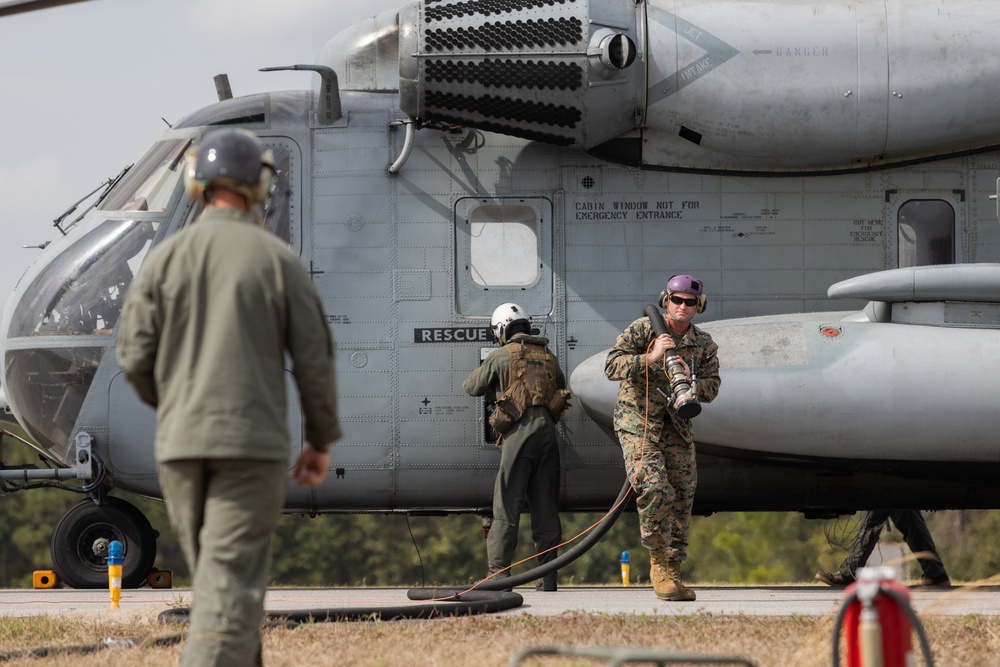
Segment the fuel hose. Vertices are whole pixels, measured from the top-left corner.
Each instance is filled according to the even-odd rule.
[[[305,622],[382,621],[410,619],[425,619],[474,615],[497,612],[518,607],[524,602],[522,596],[508,589],[539,579],[570,564],[592,548],[610,529],[618,519],[632,493],[631,483],[626,481],[611,509],[594,528],[576,545],[553,560],[524,572],[499,580],[485,580],[473,585],[438,588],[414,588],[408,590],[407,596],[411,601],[427,600],[428,604],[418,605],[324,608],[266,612],[265,617],[270,623],[292,626]],[[186,623],[190,613],[190,608],[173,608],[160,613],[157,620],[162,623]]]
[[[633,491],[630,482],[626,480],[612,508],[605,516],[583,540],[560,556],[544,564],[521,573],[502,579],[485,580],[476,585],[473,590],[490,591],[503,591],[541,578],[571,563],[588,551],[606,534],[618,519]],[[459,600],[459,595],[464,596],[470,587],[447,587],[443,588],[416,588],[408,590],[408,597],[413,600],[434,599],[446,599],[452,596]]]

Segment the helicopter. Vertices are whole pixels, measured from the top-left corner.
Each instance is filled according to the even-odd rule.
[[[218,101],[175,121],[144,155],[108,183],[26,270],[7,302],[2,321],[3,383],[12,413],[52,468],[29,471],[87,495],[52,530],[53,565],[65,583],[78,588],[106,586],[103,549],[112,538],[124,544],[123,586],[143,585],[156,557],[155,533],[139,509],[106,493],[111,489],[159,498],[153,447],[155,415],[131,390],[115,361],[116,327],[123,297],[151,247],[197,218],[199,206],[185,196],[181,171],[186,150],[214,128],[235,126],[253,130],[274,153],[280,178],[266,209],[266,227],[293,247],[311,273],[335,337],[342,439],[331,447],[331,474],[317,489],[288,488],[286,512],[489,513],[499,454],[486,422],[489,405],[462,392],[461,382],[491,349],[490,313],[504,301],[522,305],[564,366],[575,398],[561,421],[561,511],[605,510],[625,478],[611,422],[616,385],[602,376],[607,348],[677,272],[699,276],[707,287],[708,310],[697,322],[719,342],[723,381],[719,396],[695,418],[699,479],[694,512],[797,511],[816,517],[880,508],[1000,508],[1000,447],[993,434],[992,401],[998,382],[985,362],[1000,350],[1000,226],[995,203],[1000,175],[1000,120],[990,107],[1000,89],[989,2],[979,1],[884,0],[871,3],[704,0],[417,0],[369,18],[330,37],[313,63],[279,63],[264,70],[312,72],[311,88],[233,96],[219,79]],[[294,450],[302,445],[301,413],[289,379],[287,412]],[[24,470],[1,470],[0,479],[19,479]]]

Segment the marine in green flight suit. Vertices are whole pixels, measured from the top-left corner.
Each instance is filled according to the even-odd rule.
[[[540,566],[556,558],[556,546],[561,542],[561,527],[558,508],[560,461],[558,437],[552,413],[546,405],[521,405],[520,415],[500,438],[501,460],[494,487],[493,520],[487,540],[488,565],[490,574],[501,572],[496,578],[505,578],[510,574],[503,571],[511,565],[515,553],[520,516],[526,499],[530,507],[532,534]],[[565,387],[565,378],[554,355],[547,348],[549,339],[530,334],[530,322],[517,304],[504,304],[494,312],[494,330],[498,340],[507,344],[491,353],[481,366],[472,372],[463,383],[463,390],[474,396],[502,397],[511,389],[509,373],[513,355],[534,351],[539,368],[543,363],[549,370],[536,376],[545,387],[532,382],[533,395],[551,395]],[[539,582],[539,590],[557,590],[556,573],[550,573]]]
[[[297,458],[291,477],[302,487],[320,483],[329,469],[328,445],[340,436],[335,399],[332,339],[318,295],[299,259],[283,242],[260,227],[251,211],[268,196],[266,169],[273,169],[270,154],[251,133],[224,129],[206,135],[196,155],[191,153],[185,175],[189,194],[207,204],[197,221],[152,249],[127,292],[119,332],[116,358],[142,399],[157,409],[155,444],[161,491],[193,577],[190,627],[180,664],[250,666],[261,662],[260,628],[269,569],[271,540],[283,507],[291,451],[286,419],[285,361],[290,358],[305,421],[306,443]]]

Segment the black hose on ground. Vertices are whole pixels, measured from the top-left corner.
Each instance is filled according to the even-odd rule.
[[[553,560],[522,573],[501,579],[488,579],[471,586],[462,587],[424,588],[416,588],[408,590],[408,598],[414,600],[432,600],[461,599],[474,591],[504,591],[541,578],[571,563],[588,551],[607,533],[617,520],[622,512],[632,491],[631,483],[627,479],[611,510],[581,542]]]
[[[304,622],[387,621],[410,619],[426,619],[448,617],[468,616],[502,611],[520,606],[523,602],[522,595],[510,592],[472,591],[459,601],[439,604],[309,609],[266,612],[265,619],[273,626],[294,627]],[[184,623],[188,621],[190,608],[175,608],[160,613],[157,620],[161,623]]]
[[[470,586],[439,588],[417,588],[408,590],[407,597],[411,600],[433,600],[431,604],[388,607],[338,608],[267,612],[265,618],[277,624],[294,625],[302,622],[396,620],[465,616],[502,611],[520,606],[523,602],[522,596],[508,589],[536,580],[569,564],[584,554],[602,538],[618,519],[632,490],[630,482],[626,481],[610,511],[582,541],[563,554],[545,564],[501,580],[486,580]],[[161,612],[157,619],[162,623],[187,622],[190,608],[175,608]]]
[[[4,653],[0,653],[0,662],[6,662],[23,658],[39,658],[74,655],[88,655],[109,648],[143,648],[168,646],[184,642],[185,637],[182,633],[168,636],[149,638],[123,639],[109,638],[100,643],[87,645],[41,647]]]

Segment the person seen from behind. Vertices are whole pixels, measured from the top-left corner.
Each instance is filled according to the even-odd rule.
[[[494,351],[463,381],[463,389],[472,396],[486,396],[496,404],[489,420],[501,449],[500,467],[495,480],[493,504],[493,520],[487,538],[488,571],[498,579],[508,577],[517,544],[517,536],[521,512],[526,499],[530,507],[532,533],[539,566],[556,559],[556,548],[561,540],[561,526],[558,509],[560,462],[558,435],[555,424],[568,406],[569,393],[565,388],[565,379],[555,356],[548,348],[548,339],[532,333],[529,318],[521,306],[507,302],[495,309],[491,322],[494,337],[502,347]],[[551,572],[537,582],[536,590],[557,591],[557,573]]]
[[[162,242],[150,252],[126,294],[117,348],[118,362],[142,400],[157,409],[155,448],[161,492],[193,577],[190,624],[181,665],[261,665],[260,629],[271,554],[271,541],[283,509],[291,450],[286,411],[286,357],[298,391],[307,441],[297,455],[291,475],[294,483],[308,488],[322,483],[329,468],[328,448],[341,434],[336,410],[333,341],[318,294],[300,260],[281,240],[264,230],[262,210],[276,176],[273,157],[256,136],[242,129],[212,130],[186,157],[185,182],[188,194],[205,207],[194,223]]]

